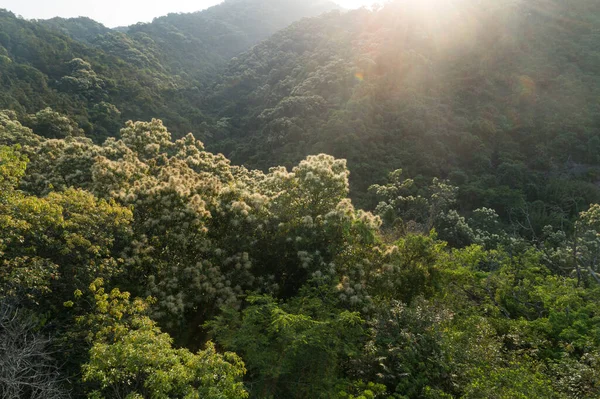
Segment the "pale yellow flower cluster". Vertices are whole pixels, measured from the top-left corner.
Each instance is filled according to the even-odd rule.
[[[373,242],[381,221],[370,213],[355,210],[347,196],[349,189],[346,162],[323,154],[309,157],[290,171],[278,166],[265,173],[231,165],[225,157],[209,153],[191,134],[173,142],[169,133],[159,121],[128,123],[121,133],[121,139],[110,139],[100,146],[82,138],[43,141],[33,153],[27,183],[39,192],[73,186],[85,188],[99,197],[113,199],[133,210],[133,240],[122,251],[122,263],[129,274],[146,282],[147,293],[157,298],[154,315],[173,326],[188,313],[229,304],[237,307],[247,291],[291,295],[311,278],[338,284],[340,299],[353,307],[370,306],[370,297],[364,291],[369,282],[369,270],[382,270],[373,259],[378,254],[363,244]]]

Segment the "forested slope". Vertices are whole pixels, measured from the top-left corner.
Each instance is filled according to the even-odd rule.
[[[111,29],[98,22],[86,17],[68,18],[56,17],[45,20],[35,20],[40,24],[58,31],[68,36],[77,41],[80,41],[91,45],[97,37],[111,32]]]
[[[232,61],[219,82],[214,87],[207,102],[217,116],[208,147],[224,152],[236,162],[258,167],[295,163],[306,155],[323,152],[348,159],[355,196],[367,204],[366,187],[376,181],[383,181],[389,171],[402,167],[409,176],[444,177],[461,186],[461,203],[466,211],[483,205],[495,208],[507,218],[511,209],[522,208],[541,199],[548,205],[536,210],[544,220],[536,221],[537,229],[562,212],[571,214],[597,199],[600,106],[597,100],[600,93],[600,49],[598,32],[600,4],[594,1],[563,2],[538,0],[530,1],[469,1],[425,2],[395,1],[376,12],[362,10],[301,21]]]
[[[230,0],[202,12],[187,14],[171,14],[148,24],[138,24],[128,28],[126,32],[111,30],[88,18],[63,19],[57,18],[45,21],[26,21],[7,11],[0,11],[0,108],[16,110],[20,115],[34,114],[48,107],[73,119],[86,134],[99,140],[117,134],[119,125],[130,119],[162,118],[180,137],[197,128],[206,118],[202,111],[205,92],[200,89],[229,58],[243,51],[297,19],[318,14],[336,7],[334,3],[319,1],[280,1]]]
[[[108,32],[90,19],[27,21],[0,11],[0,108],[0,154],[0,398],[255,399],[478,399],[499,398],[600,399],[600,121],[599,96],[600,4],[591,0],[392,1],[380,10],[336,11],[295,23],[218,68],[224,60],[290,20],[291,12],[310,12],[312,2],[232,0],[200,14],[166,16],[151,23]]]
[[[139,24],[129,27],[127,34],[135,40],[146,42],[149,38],[157,45],[162,56],[164,64],[169,66],[172,73],[191,79],[205,78],[220,70],[229,59],[247,50],[293,22],[303,18],[316,16],[324,12],[339,8],[335,3],[325,0],[298,1],[294,0],[227,0],[220,4],[196,13],[171,14],[158,18],[148,24]],[[212,62],[207,66],[207,59]]]
[[[58,18],[38,22],[57,29],[73,38],[95,46],[110,54],[127,59],[128,54],[137,50],[143,53],[151,52],[170,73],[192,79],[194,84],[201,84],[231,58],[246,50],[297,20],[318,15],[324,12],[339,8],[335,3],[325,0],[298,1],[294,0],[228,0],[202,11],[191,13],[174,13],[156,18],[150,23],[140,23],[127,27],[112,31],[95,22],[85,18],[63,19]]]
[[[47,28],[42,24],[17,18],[10,12],[0,11],[0,82],[2,89],[0,93],[0,107],[14,110],[21,115],[34,114],[48,107],[69,117],[90,136],[100,139],[114,135],[123,121],[132,118],[149,118],[158,114],[183,130],[190,123],[181,116],[182,110],[177,108],[177,91],[185,84],[182,80],[167,73],[159,63],[153,62],[152,56],[138,51],[127,60],[74,40],[52,28]],[[139,64],[144,62],[148,64],[143,68]]]
[[[425,197],[402,197],[405,185],[393,174],[394,184],[376,189],[391,197],[385,208],[401,212],[402,222],[420,224],[419,213],[425,210],[440,232],[382,231],[382,218],[355,208],[349,199],[347,163],[324,154],[308,157],[290,170],[275,168],[267,173],[231,165],[224,156],[211,154],[191,134],[175,142],[160,121],[128,123],[118,137],[97,145],[85,138],[69,135],[63,139],[44,139],[19,123],[14,114],[0,113],[0,377],[0,395],[13,398],[242,398],[492,398],[597,398],[600,381],[600,279],[597,261],[600,250],[600,205],[578,215],[575,231],[545,229],[543,236],[533,242],[502,228],[493,209],[478,209],[469,220],[458,218],[452,208],[454,188],[438,180]]]

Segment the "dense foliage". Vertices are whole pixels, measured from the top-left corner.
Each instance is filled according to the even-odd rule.
[[[348,160],[354,197],[367,207],[378,203],[365,194],[370,184],[383,183],[388,172],[401,167],[409,178],[444,178],[459,186],[459,208],[466,213],[483,206],[493,208],[505,219],[523,219],[523,212],[529,213],[533,230],[538,235],[543,227],[570,218],[600,197],[596,184],[599,170],[598,123],[600,112],[597,99],[600,94],[598,20],[600,5],[597,1],[553,1],[456,0],[435,2],[395,1],[376,11],[360,10],[347,13],[332,13],[297,23],[235,59],[210,91],[206,104],[216,116],[206,145],[224,153],[234,161],[261,168],[277,165],[293,165],[308,154],[324,152]]]
[[[0,86],[0,184],[0,398],[209,398],[470,399],[557,398],[600,399],[600,190],[598,186],[598,27],[600,12],[597,2],[513,1],[392,2],[374,10],[330,13],[296,23],[236,58],[213,80],[211,70],[300,15],[314,15],[332,5],[324,2],[231,0],[199,14],[171,15],[124,29],[110,30],[88,19],[27,21],[0,11]],[[188,129],[246,166],[235,165],[225,156],[208,150]]]
[[[138,24],[125,29],[111,30],[88,18],[63,19],[57,18],[45,21],[26,21],[5,10],[0,10],[0,109],[11,109],[22,115],[36,112],[49,107],[70,117],[91,137],[99,142],[118,133],[118,129],[125,121],[158,117],[164,120],[181,136],[207,120],[202,111],[203,86],[228,59],[247,49],[297,19],[315,15],[337,7],[333,3],[318,0],[310,1],[281,0],[273,1],[228,0],[224,3],[201,12],[190,14],[171,14],[147,24]]]
[[[3,114],[0,129],[0,210],[1,236],[0,300],[9,313],[18,309],[22,319],[10,319],[17,327],[0,327],[5,336],[20,327],[33,336],[52,337],[32,349],[36,367],[53,370],[43,389],[59,396],[175,398],[309,397],[480,398],[556,397],[597,398],[600,380],[600,280],[597,260],[600,249],[600,206],[595,205],[578,217],[573,231],[544,230],[545,236],[535,243],[498,228],[498,216],[491,209],[479,209],[472,218],[447,229],[455,189],[438,180],[420,197],[397,197],[381,207],[391,207],[394,221],[386,228],[381,217],[354,208],[349,198],[347,163],[323,154],[306,158],[291,170],[276,167],[265,173],[232,165],[221,155],[212,155],[191,135],[175,141],[160,121],[128,123],[117,139],[107,139],[102,145],[68,132],[64,138],[43,138],[22,125],[10,114]],[[398,171],[389,187],[374,187],[390,198],[407,188]],[[3,371],[19,367],[13,356],[2,357]],[[3,344],[7,354],[22,350],[17,339]],[[435,234],[435,225],[444,234],[450,245]],[[16,375],[2,375],[3,381],[14,381]]]

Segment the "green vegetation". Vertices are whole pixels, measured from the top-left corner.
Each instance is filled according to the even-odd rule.
[[[376,11],[359,10],[343,14],[333,13],[296,23],[232,61],[210,92],[204,106],[215,116],[206,144],[239,163],[260,168],[297,163],[307,155],[324,152],[348,160],[354,197],[363,206],[374,207],[377,203],[365,193],[372,183],[384,183],[388,173],[401,167],[407,177],[429,181],[435,177],[447,179],[459,187],[459,209],[465,213],[481,207],[493,208],[505,220],[523,217],[517,213],[528,212],[536,235],[545,226],[573,216],[599,198],[598,181],[598,98],[600,94],[598,25],[599,3],[595,1],[566,2],[542,0],[525,1],[455,0],[428,9],[410,1],[395,1]]]
[[[180,137],[195,129],[208,119],[199,106],[204,96],[202,89],[229,58],[247,49],[297,19],[315,15],[337,7],[328,1],[262,0],[229,0],[222,4],[194,14],[172,14],[156,19],[153,23],[135,25],[123,30],[111,30],[87,18],[65,19],[58,18],[46,21],[26,21],[5,10],[0,10],[0,108],[14,110],[21,116],[49,107],[71,118],[92,138],[99,142],[118,133],[118,129],[127,120],[149,120],[154,117],[162,118]]]
[[[128,123],[119,136],[100,145],[72,134],[60,139],[44,139],[5,114],[1,150],[1,303],[35,317],[29,333],[51,335],[55,364],[63,365],[49,387],[92,397],[144,397],[153,398],[330,397],[461,398],[597,397],[600,368],[600,288],[597,261],[600,244],[600,205],[580,214],[572,231],[555,231],[550,226],[536,243],[497,228],[498,216],[490,209],[479,210],[467,221],[460,217],[454,229],[444,229],[455,192],[450,185],[434,180],[427,197],[399,197],[381,206],[395,210],[391,227],[382,226],[382,218],[354,208],[347,197],[349,188],[346,162],[324,155],[308,157],[290,171],[277,167],[266,173],[231,165],[223,156],[210,154],[191,134],[175,142],[160,121]],[[397,172],[394,185],[374,188],[388,196],[408,188]],[[438,226],[455,248],[440,239],[429,223]],[[42,350],[38,362],[49,361]]]
[[[198,14],[168,16],[116,32],[87,19],[26,21],[0,11],[0,140],[0,398],[253,398],[426,399],[600,398],[600,197],[597,150],[599,112],[598,28],[600,8],[595,1],[455,1],[433,11],[420,3],[392,2],[379,9],[332,13],[299,21],[234,59],[217,77],[214,72],[227,60],[291,21],[289,15],[311,15],[332,7],[327,3],[232,0]],[[196,130],[209,147],[225,152],[244,167],[207,148],[187,128]]]

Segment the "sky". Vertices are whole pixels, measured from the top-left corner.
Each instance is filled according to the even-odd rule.
[[[153,18],[173,12],[192,12],[201,10],[219,3],[222,0],[0,0],[0,8],[4,8],[27,19],[46,19],[58,16],[66,18],[84,16],[91,18],[109,27],[125,26],[141,22],[150,22]],[[371,0],[332,0],[346,8],[358,8],[364,5],[369,5],[377,1]]]

